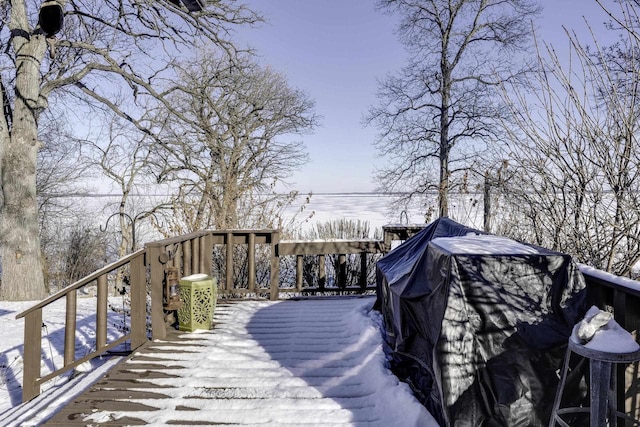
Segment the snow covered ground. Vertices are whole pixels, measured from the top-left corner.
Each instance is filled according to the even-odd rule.
[[[42,394],[36,399],[21,405],[21,391],[23,364],[24,319],[15,319],[16,315],[40,301],[14,302],[0,301],[0,385],[0,426],[32,426],[37,425],[101,376],[111,367],[120,360],[120,357],[107,357],[95,359],[89,363],[81,365],[78,370],[43,384],[41,388]],[[42,346],[43,360],[40,368],[43,375],[63,366],[65,303],[64,299],[52,304],[43,311]],[[77,311],[76,357],[81,357],[91,351],[95,341],[94,333],[96,297],[79,297]],[[123,318],[114,311],[109,313],[108,326],[108,340],[121,336],[119,328]],[[109,301],[115,304],[121,303],[117,297]]]
[[[252,422],[269,420],[272,425],[324,422],[333,425],[438,426],[429,413],[415,400],[407,386],[390,373],[383,346],[380,315],[370,309],[374,301],[372,297],[271,302],[267,301],[251,301],[217,307],[215,332],[184,334],[185,341],[195,334],[200,341],[204,337],[211,344],[201,353],[185,353],[180,356],[182,378],[170,380],[174,387],[168,399],[153,402],[160,410],[147,413],[101,412],[93,414],[87,422],[98,425],[103,420],[127,416],[141,418],[152,425],[164,425],[176,416],[174,408],[190,396],[199,396],[207,390],[225,388],[241,397],[243,393],[259,392],[266,398],[257,400],[226,398],[221,405],[204,399],[189,400],[189,405],[201,401],[199,411],[187,411],[194,421],[214,419],[221,423]],[[42,397],[20,406],[23,320],[15,320],[15,314],[32,304],[0,302],[0,325],[4,332],[0,347],[2,351],[3,380],[0,392],[0,426],[37,425],[52,416],[59,407],[93,382],[118,359],[95,361],[98,371],[63,378],[46,385]],[[60,364],[63,335],[63,317],[61,309],[53,309],[45,318],[46,330],[43,351],[49,360],[45,364]],[[86,320],[85,326],[90,324],[94,299],[80,300],[78,317]],[[255,369],[237,369],[243,360],[250,360]],[[117,334],[118,317],[115,312],[110,324]],[[303,397],[310,399],[312,406],[305,409]],[[233,410],[225,409],[225,405],[233,405]],[[233,381],[243,388],[230,386]],[[358,398],[346,398],[350,393]],[[85,336],[88,346],[91,337]]]

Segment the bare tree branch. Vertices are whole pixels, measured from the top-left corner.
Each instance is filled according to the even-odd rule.
[[[376,125],[380,131],[375,146],[381,155],[388,156],[391,152],[393,160],[377,176],[383,190],[401,189],[415,194],[429,191],[438,186],[439,216],[449,216],[448,193],[456,187],[454,172],[465,168],[451,168],[451,164],[473,158],[483,147],[499,139],[498,127],[493,125],[504,115],[504,108],[499,101],[496,90],[500,81],[520,81],[531,68],[520,54],[526,46],[530,35],[530,20],[540,12],[534,2],[527,0],[429,0],[380,0],[377,5],[381,10],[399,15],[401,19],[398,31],[401,40],[411,55],[409,62],[397,75],[389,76],[381,82],[378,97],[380,104],[370,108],[365,123]]]

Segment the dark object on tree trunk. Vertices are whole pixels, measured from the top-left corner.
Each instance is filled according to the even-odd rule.
[[[199,11],[203,9],[204,7],[204,2],[201,0],[182,0],[182,1],[185,5],[189,11]]]
[[[64,17],[64,13],[60,4],[55,0],[45,0],[40,7],[39,16],[39,24],[42,30],[45,34],[47,38],[52,38],[62,29]]]
[[[204,0],[168,0],[172,3],[177,6],[180,6],[180,3],[184,4],[189,11],[192,12],[197,11],[201,11],[204,7]]]

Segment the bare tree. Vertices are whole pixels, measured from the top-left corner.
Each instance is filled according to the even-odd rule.
[[[109,122],[108,128],[102,138],[95,142],[90,142],[86,162],[96,167],[99,171],[100,175],[106,179],[118,193],[120,198],[107,221],[116,224],[119,231],[119,238],[118,256],[122,257],[138,248],[139,242],[134,234],[136,224],[153,215],[155,211],[161,209],[168,204],[168,198],[151,202],[134,204],[132,196],[137,195],[137,200],[144,199],[143,195],[147,192],[153,193],[167,190],[155,182],[151,161],[155,139],[144,133],[136,132],[135,128],[129,122],[107,112],[111,117],[104,122]]]
[[[60,253],[61,238],[62,232],[70,223],[75,223],[81,215],[71,199],[63,196],[82,194],[82,182],[87,174],[87,168],[78,161],[80,157],[79,147],[82,142],[72,137],[67,120],[56,112],[55,116],[51,110],[43,113],[39,131],[42,147],[38,153],[36,180],[39,226],[44,278],[46,289],[50,289],[50,279],[54,280],[56,260],[52,259]]]
[[[69,124],[64,117],[50,115],[51,111],[47,111],[43,116],[40,133],[41,148],[38,153],[36,177],[36,185],[38,197],[38,209],[41,229],[46,228],[46,222],[57,222],[58,217],[68,217],[70,207],[68,201],[62,200],[61,196],[67,194],[75,194],[82,191],[82,180],[86,177],[87,167],[79,163],[80,155],[80,146],[82,142],[74,137],[69,128]]]
[[[289,140],[294,135],[300,135],[314,128],[318,119],[313,110],[314,104],[305,93],[289,86],[284,76],[267,67],[262,67],[246,55],[234,61],[205,51],[196,61],[185,64],[179,78],[180,84],[173,89],[171,102],[180,115],[170,114],[162,121],[163,130],[157,165],[161,168],[157,178],[161,182],[170,181],[176,189],[174,226],[183,231],[211,228],[221,229],[242,226],[263,226],[261,212],[274,202],[273,184],[285,181],[292,172],[308,160],[302,142]]]
[[[64,259],[64,280],[66,286],[88,275],[104,265],[106,261],[106,246],[105,237],[81,222],[72,226],[66,237],[67,242],[65,251],[62,255]]]
[[[409,197],[437,191],[439,216],[449,216],[449,192],[454,189],[453,181],[456,173],[468,168],[483,144],[497,139],[499,127],[493,125],[504,114],[495,89],[500,81],[516,81],[530,68],[522,50],[527,47],[531,30],[530,20],[539,13],[539,7],[530,0],[379,0],[378,5],[382,11],[399,14],[401,19],[398,33],[409,55],[408,64],[396,75],[390,75],[380,82],[378,96],[380,103],[370,109],[365,123],[373,123],[381,130],[375,146],[387,165],[376,173],[382,190],[392,192],[408,192]]]
[[[637,208],[640,203],[640,147],[638,139],[640,132],[640,41],[629,31],[613,45],[605,47],[598,46],[598,38],[593,35],[594,47],[588,48],[571,32],[567,32],[571,47],[570,57],[559,58],[552,46],[546,46],[539,55],[540,65],[533,98],[529,93],[517,92],[510,96],[513,120],[506,123],[510,138],[508,161],[511,174],[501,188],[506,211],[511,212],[512,218],[503,218],[503,232],[515,237],[575,255],[580,262],[620,275],[629,275],[633,266],[640,260],[640,213]],[[629,26],[633,23],[625,19],[638,14],[631,13],[622,18]]]
[[[2,184],[1,228],[2,244],[2,281],[0,287],[0,299],[16,300],[42,298],[45,292],[41,266],[36,193],[36,159],[41,146],[38,136],[39,119],[52,94],[64,91],[68,97],[89,100],[112,110],[147,134],[153,132],[137,113],[151,97],[163,103],[163,94],[156,91],[157,81],[171,74],[169,65],[176,56],[189,52],[198,40],[233,53],[233,47],[226,39],[230,25],[254,22],[259,19],[254,13],[230,1],[215,1],[204,10],[192,13],[177,2],[166,0],[124,0],[89,2],[74,0],[55,0],[43,3],[35,0],[8,0],[0,3],[0,35],[6,59],[0,73],[0,99],[4,113],[0,117],[0,177]],[[127,87],[129,91],[126,103],[118,104],[112,97],[114,87]],[[64,27],[56,37],[64,15]],[[40,8],[40,21],[34,21]]]

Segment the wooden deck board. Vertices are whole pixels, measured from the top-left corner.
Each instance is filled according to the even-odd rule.
[[[93,425],[84,421],[84,415],[74,412],[68,414],[68,418],[58,417],[47,422],[45,425],[50,426],[64,426],[62,427],[78,425],[86,426],[88,425]],[[124,417],[117,420],[102,421],[99,425],[102,426],[119,426],[117,427],[127,426],[146,425],[147,423],[143,420],[130,417]]]
[[[166,394],[159,393],[155,391],[137,390],[108,389],[95,389],[87,391],[83,396],[88,400],[117,400],[125,397],[128,399],[153,399],[168,398]]]
[[[165,399],[169,396],[160,392],[164,389],[171,389],[172,387],[164,386],[140,380],[164,378],[177,378],[178,376],[162,372],[166,370],[173,370],[182,368],[182,366],[169,362],[164,358],[153,357],[158,353],[165,352],[175,352],[175,350],[162,350],[164,348],[180,346],[184,344],[177,333],[168,333],[167,341],[150,343],[117,365],[100,380],[73,401],[63,408],[44,424],[48,426],[71,426],[92,424],[86,420],[89,415],[99,411],[153,411],[158,409],[152,406],[130,401],[128,399]],[[146,421],[133,417],[124,417],[116,420],[100,420],[99,425],[104,426],[145,425]],[[186,424],[180,421],[173,424]],[[189,340],[189,345],[193,345],[193,341]]]
[[[100,380],[43,424],[52,426],[97,425],[144,425],[146,420],[157,419],[155,411],[162,421],[154,421],[154,425],[255,425],[267,418],[268,425],[299,425],[299,419],[337,426],[367,425],[381,422],[371,395],[377,392],[351,373],[359,370],[369,354],[357,351],[341,352],[346,348],[357,347],[362,340],[358,331],[349,331],[341,320],[354,307],[353,303],[340,307],[339,301],[328,301],[321,307],[308,310],[304,304],[267,305],[249,316],[239,308],[238,314],[228,307],[219,305],[214,329],[202,335],[172,332],[165,341],[148,343],[116,366]],[[317,327],[320,322],[331,322],[331,327]],[[203,354],[194,364],[193,352]],[[220,341],[226,344],[215,348]],[[246,322],[238,328],[238,321]]]

